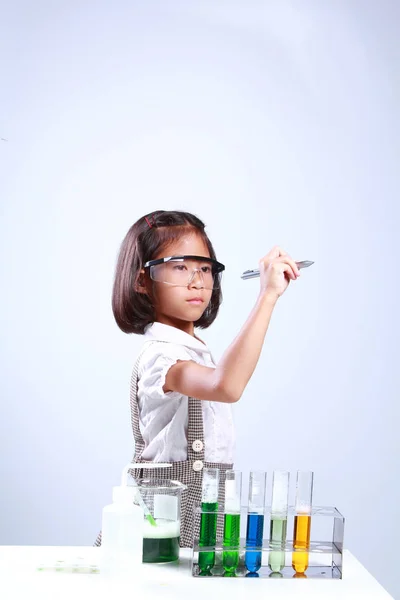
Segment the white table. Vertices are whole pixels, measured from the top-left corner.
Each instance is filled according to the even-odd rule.
[[[231,600],[249,598],[253,599],[338,600],[351,600],[362,599],[387,600],[393,598],[384,589],[347,549],[343,554],[343,580],[263,579],[194,578],[190,571],[190,550],[182,549],[179,564],[159,565],[141,565],[137,574],[122,578],[111,577],[101,573],[61,572],[50,570],[38,571],[39,564],[54,565],[59,559],[71,564],[75,557],[82,557],[86,563],[99,564],[101,549],[90,547],[0,546],[0,598],[6,600],[29,598],[44,600],[81,600],[145,600],[160,597],[164,600],[184,598],[188,600],[210,600],[215,598]]]

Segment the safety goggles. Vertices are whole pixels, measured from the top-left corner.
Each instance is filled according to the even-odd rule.
[[[143,267],[149,269],[150,278],[154,281],[180,287],[187,287],[194,282],[201,288],[212,290],[220,288],[222,272],[226,266],[212,258],[192,255],[183,255],[181,256],[173,256],[152,260],[145,263]]]

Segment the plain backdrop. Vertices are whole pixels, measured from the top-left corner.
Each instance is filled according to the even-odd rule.
[[[344,0],[184,1],[73,0],[66,2],[16,0],[2,3],[0,17],[0,263],[1,389],[0,544],[92,545],[101,525],[101,513],[133,452],[129,407],[129,379],[142,338],[121,333],[113,318],[110,301],[115,263],[120,243],[133,221],[154,209],[188,210],[204,220],[220,261],[226,264],[223,303],[217,320],[207,331],[198,331],[218,359],[239,330],[257,299],[259,281],[241,281],[240,272],[253,267],[277,243],[298,260],[310,259],[316,262],[289,288],[276,307],[259,364],[240,402],[234,406],[237,435],[236,467],[247,477],[251,468],[271,470],[285,467],[292,472],[291,502],[297,469],[315,470],[314,503],[337,507],[346,517],[345,544],[393,595],[400,592],[396,571],[399,530],[399,383],[398,254],[400,127],[399,113],[400,5],[395,1]]]

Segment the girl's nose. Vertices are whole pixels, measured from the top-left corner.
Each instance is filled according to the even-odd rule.
[[[196,270],[193,270],[192,274],[188,282],[188,287],[193,287],[196,289],[200,289],[204,288],[204,283],[202,274],[200,270],[198,269],[194,269]],[[197,284],[196,281],[196,274],[198,275],[197,280]]]

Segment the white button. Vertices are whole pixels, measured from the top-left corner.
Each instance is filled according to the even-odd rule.
[[[201,471],[203,468],[203,462],[199,460],[195,460],[192,466],[194,471]]]
[[[193,451],[197,452],[201,452],[203,449],[203,443],[201,440],[197,439],[192,443],[192,447]]]

